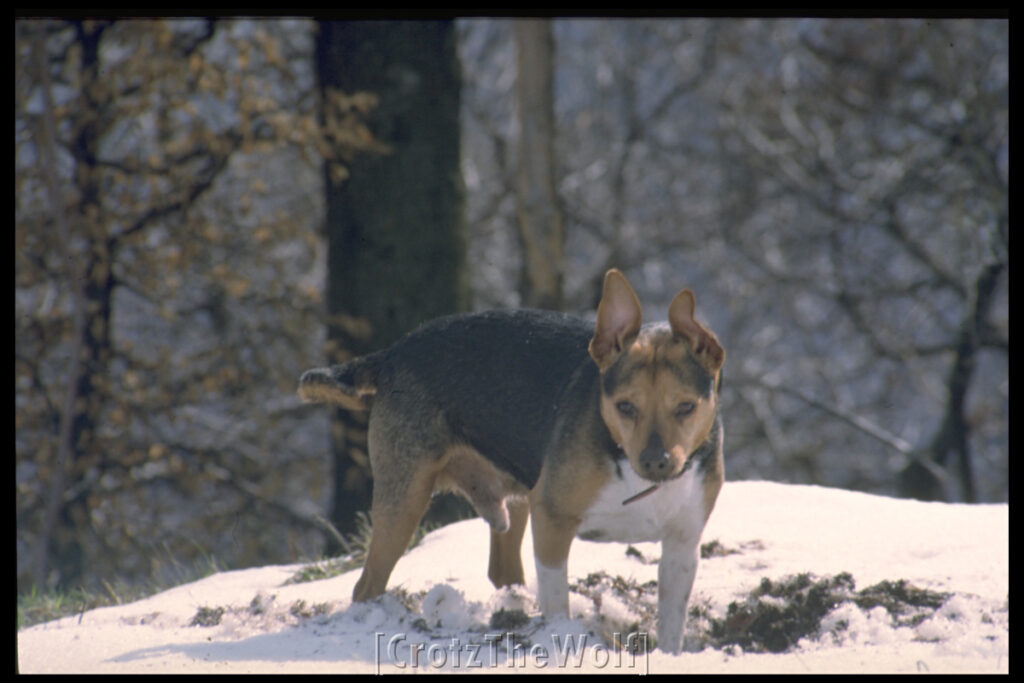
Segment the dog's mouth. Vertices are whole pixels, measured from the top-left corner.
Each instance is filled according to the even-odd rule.
[[[642,499],[654,493],[662,484],[671,482],[681,477],[685,473],[688,468],[689,462],[689,457],[687,460],[679,470],[679,471],[654,481],[650,486],[624,500],[621,504],[624,506]]]

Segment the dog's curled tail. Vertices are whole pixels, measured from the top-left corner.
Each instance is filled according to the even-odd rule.
[[[376,380],[377,368],[373,356],[369,356],[338,365],[328,367],[311,369],[303,373],[299,383],[298,394],[305,402],[323,402],[333,404],[352,410],[369,410],[372,397],[376,392]]]

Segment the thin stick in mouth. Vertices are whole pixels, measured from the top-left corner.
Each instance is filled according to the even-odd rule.
[[[659,484],[654,484],[646,489],[624,500],[622,504],[623,506],[636,501],[647,496],[652,493],[658,488]]]

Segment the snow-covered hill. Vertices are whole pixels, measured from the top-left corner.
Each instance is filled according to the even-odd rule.
[[[102,608],[18,632],[18,662],[21,672],[169,673],[174,672],[507,672],[537,669],[545,671],[694,672],[1008,672],[1009,627],[1008,505],[955,505],[899,500],[840,490],[759,482],[726,483],[702,540],[708,556],[700,563],[692,600],[687,652],[675,657],[656,652],[637,655],[615,647],[650,624],[658,546],[575,542],[570,559],[571,603],[576,619],[547,621],[536,613],[531,537],[523,543],[528,589],[495,591],[486,578],[488,531],[481,519],[462,522],[431,533],[398,563],[387,595],[372,603],[351,606],[350,595],[359,570],[324,580],[285,584],[299,566],[278,566],[221,573],[128,605]]]

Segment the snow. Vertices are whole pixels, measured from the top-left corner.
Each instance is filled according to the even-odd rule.
[[[674,656],[658,652],[634,656],[609,644],[625,641],[639,609],[604,582],[594,585],[595,594],[570,593],[574,619],[545,620],[536,613],[531,539],[528,533],[522,547],[528,587],[496,591],[486,578],[488,527],[478,518],[434,531],[398,562],[385,596],[370,603],[352,605],[350,598],[359,570],[317,581],[284,585],[301,564],[224,572],[127,605],[101,608],[18,632],[18,667],[25,673],[270,673],[519,672],[523,671],[664,673],[1009,672],[1008,506],[923,503],[826,488],[758,482],[728,482],[702,538],[738,552],[702,559],[691,600],[721,619],[731,601],[743,601],[765,576],[773,581],[806,571],[821,577],[849,571],[859,590],[885,580],[904,580],[917,587],[952,594],[940,607],[917,623],[899,625],[882,606],[865,610],[845,601],[823,619],[819,632],[802,639],[788,653],[772,654],[708,647]],[[658,544],[636,544],[640,557],[620,543],[601,544],[576,540],[570,558],[570,585],[596,571],[642,583],[656,579]],[[190,625],[203,607],[223,611],[216,626]],[[499,609],[526,611],[529,622],[490,622]]]

